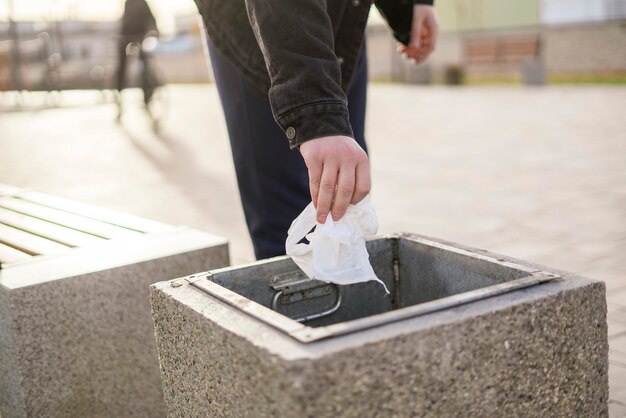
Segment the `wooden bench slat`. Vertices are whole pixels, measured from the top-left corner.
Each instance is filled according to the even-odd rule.
[[[2,224],[0,224],[0,243],[13,248],[19,251],[33,256],[38,255],[46,255],[63,253],[67,251],[70,247],[54,242]]]
[[[16,249],[0,243],[0,264],[5,265],[27,260],[32,258],[32,256],[23,252],[16,250]]]
[[[18,194],[17,198],[74,214],[124,228],[144,233],[150,233],[172,231],[172,226],[130,215],[118,213],[113,211],[65,199],[36,192],[29,191]]]
[[[71,247],[77,247],[88,246],[92,244],[102,242],[104,239],[61,226],[36,218],[5,209],[0,208],[0,223],[16,228]]]
[[[522,44],[518,45],[514,44],[504,44],[501,48],[500,54],[505,55],[524,55],[528,57],[533,56],[537,53],[537,48],[533,45],[526,45]]]
[[[0,207],[7,209],[53,223],[62,226],[106,239],[138,237],[141,233],[94,220],[59,210],[43,206],[12,197],[0,197]]]
[[[535,57],[540,54],[540,37],[537,35],[521,36],[509,36],[489,38],[484,38],[470,39],[466,40],[465,49],[466,59],[469,64],[479,63],[490,63],[494,64],[501,63],[511,63],[520,62],[526,59]]]

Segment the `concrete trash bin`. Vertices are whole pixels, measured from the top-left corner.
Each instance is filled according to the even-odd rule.
[[[452,417],[555,416],[602,417],[608,415],[608,350],[604,283],[468,247],[411,234],[396,234],[367,242],[373,268],[392,293],[386,298],[380,284],[372,282],[339,287],[306,279],[288,256],[247,265],[211,271],[151,286],[151,300],[166,405],[170,417]]]
[[[149,300],[149,284],[205,269],[229,266],[228,244],[225,239],[189,228],[166,225],[38,193],[0,185],[0,318],[0,414],[3,418],[42,417],[77,418],[128,417],[165,417],[165,410]]]

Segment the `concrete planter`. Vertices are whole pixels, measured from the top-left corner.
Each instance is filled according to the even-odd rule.
[[[282,257],[245,266],[223,269],[152,285],[151,300],[166,404],[170,417],[398,417],[607,416],[608,384],[608,349],[604,284],[517,260],[421,236],[401,234],[368,242],[371,264],[393,294],[386,298],[380,285],[372,283],[338,287],[304,279],[290,258]]]
[[[148,292],[149,284],[195,271],[226,266],[229,262],[227,243],[224,239],[187,228],[169,226],[93,208],[31,192],[14,191],[0,196],[0,215],[14,220],[15,235],[0,233],[6,244],[4,255],[9,257],[0,270],[0,413],[3,418],[40,417],[159,417],[165,414]],[[57,243],[84,238],[83,246],[45,246],[44,239]],[[100,237],[88,228],[97,226],[102,234],[119,234],[119,237]],[[50,254],[34,254],[35,248],[55,250]],[[37,210],[48,211],[49,219],[45,221]],[[35,209],[29,216],[25,208],[30,205]],[[69,229],[67,235],[59,234],[63,228]],[[33,239],[22,233],[33,234]]]

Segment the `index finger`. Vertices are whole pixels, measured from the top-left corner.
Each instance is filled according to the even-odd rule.
[[[331,209],[331,206],[335,192],[337,182],[338,170],[338,165],[331,162],[323,165],[320,185],[316,208],[317,210],[317,221],[320,223],[325,223],[327,216]]]

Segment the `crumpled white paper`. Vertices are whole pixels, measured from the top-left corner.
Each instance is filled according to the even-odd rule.
[[[375,274],[371,266],[365,244],[364,237],[375,235],[378,229],[378,220],[369,195],[356,205],[349,205],[346,213],[341,220],[334,222],[330,213],[325,223],[321,224],[316,222],[316,210],[311,202],[293,222],[288,232],[286,244],[286,254],[292,257],[294,261],[304,272],[310,278],[342,285],[352,284],[374,280],[382,284],[388,295],[389,292],[385,285]],[[299,243],[305,236],[309,243]]]

